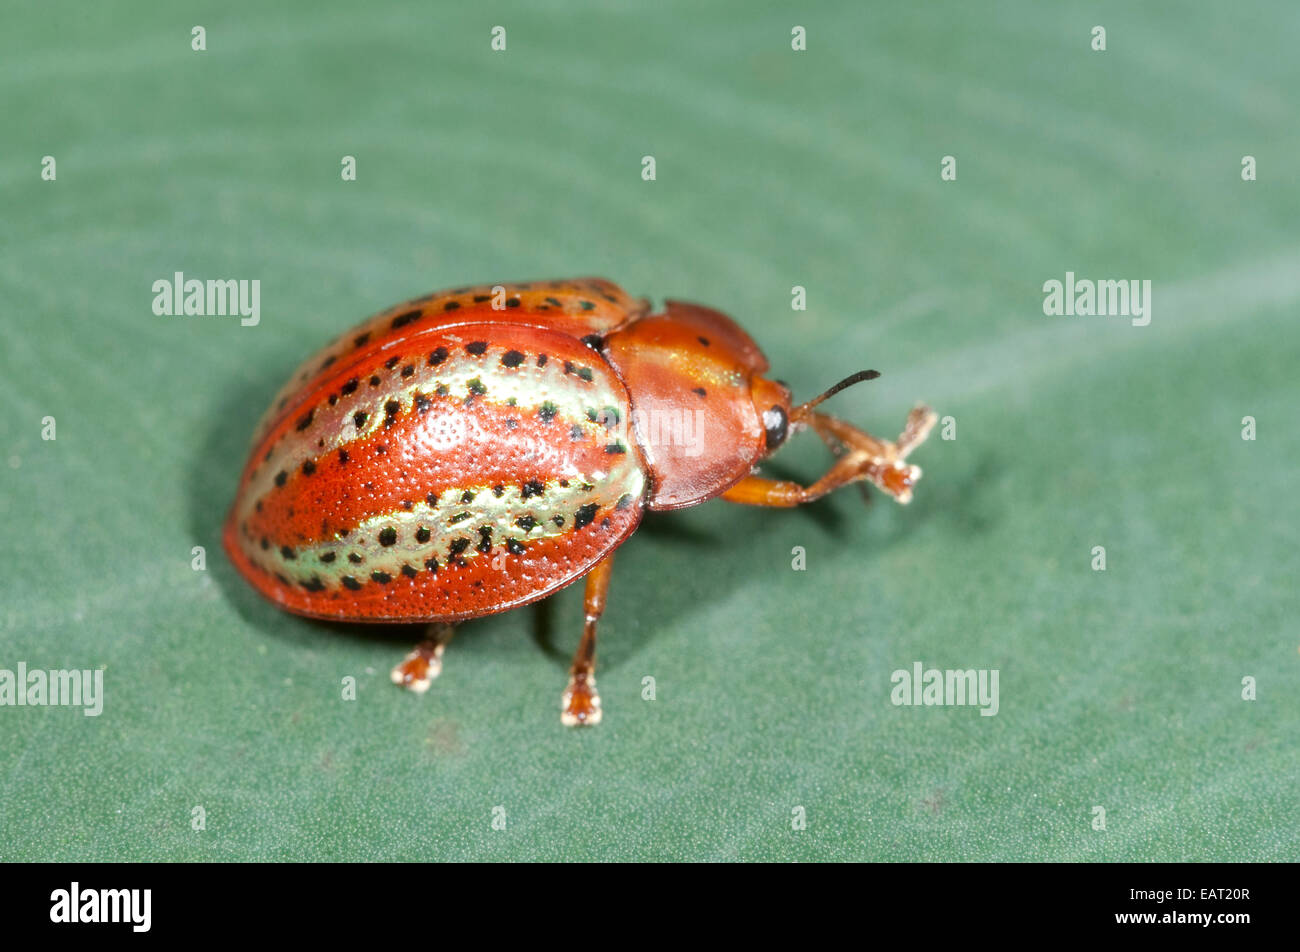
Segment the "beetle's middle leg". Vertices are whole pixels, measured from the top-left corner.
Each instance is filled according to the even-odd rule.
[[[428,626],[425,639],[410,652],[390,673],[393,683],[419,693],[426,691],[432,682],[441,672],[443,652],[454,633],[454,627],[446,623],[433,623]]]
[[[610,578],[613,557],[612,553],[599,561],[586,576],[584,602],[585,620],[582,638],[573,660],[568,685],[562,697],[562,723],[566,726],[592,726],[600,722],[602,714],[600,697],[596,689],[595,675],[596,633],[597,624],[604,610]]]

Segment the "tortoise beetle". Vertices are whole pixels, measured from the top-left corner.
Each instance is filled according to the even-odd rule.
[[[870,483],[905,504],[922,472],[906,458],[926,437],[937,417],[925,406],[913,409],[897,442],[884,441],[815,409],[827,396],[877,373],[863,370],[806,403],[793,405],[788,387],[764,377],[769,362],[748,334],[722,312],[670,299],[661,314],[605,279],[577,279],[461,288],[414,299],[375,316],[337,339],[297,368],[259,424],[223,533],[224,548],[242,576],[261,594],[288,611],[333,621],[429,623],[428,637],[393,670],[394,683],[422,692],[438,674],[452,623],[528,605],[585,576],[585,624],[561,704],[564,725],[593,725],[602,717],[594,674],[597,624],[604,609],[614,550],[636,529],[644,511],[686,508],[719,496],[735,503],[784,508],[808,502],[849,483]],[[836,457],[828,471],[809,486],[755,475],[755,466],[803,427],[818,433]]]

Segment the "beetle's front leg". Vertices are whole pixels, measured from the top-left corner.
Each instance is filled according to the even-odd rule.
[[[447,645],[454,633],[454,626],[444,623],[434,623],[428,626],[425,640],[415,647],[391,672],[392,683],[422,694],[441,672],[441,659]]]
[[[795,482],[752,476],[745,477],[722,494],[723,498],[736,503],[773,507],[791,507],[813,501],[845,485],[867,480],[902,503],[910,502],[913,487],[922,474],[920,468],[906,462],[906,457],[924,441],[938,417],[926,407],[917,407],[910,413],[902,433],[896,443],[880,440],[839,419],[811,411],[795,418],[813,428],[832,449],[837,458],[827,473],[807,488]],[[835,443],[843,448],[835,454]]]
[[[605,606],[613,558],[612,552],[599,561],[586,576],[584,602],[585,620],[582,638],[573,660],[568,685],[562,697],[562,723],[566,726],[593,726],[600,722],[603,713],[594,675],[596,647],[596,628]]]

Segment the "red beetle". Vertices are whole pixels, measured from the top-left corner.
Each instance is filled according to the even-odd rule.
[[[431,623],[429,635],[393,672],[393,681],[421,692],[438,673],[452,623],[535,602],[585,575],[585,626],[561,706],[566,725],[596,724],[602,713],[594,676],[596,626],[604,608],[614,550],[635,530],[645,510],[675,510],[717,497],[750,505],[789,507],[816,499],[841,486],[865,479],[905,504],[921,471],[905,459],[926,437],[936,416],[924,406],[913,410],[897,443],[886,442],[814,409],[824,398],[876,372],[857,373],[814,400],[793,407],[787,386],[762,377],[769,363],[752,339],[725,314],[693,304],[669,301],[661,314],[606,280],[582,279],[461,288],[412,300],[368,320],[307,360],[284,387],[259,426],[224,531],[224,547],[242,575],[269,600],[300,615],[343,621]],[[803,426],[816,431],[837,457],[827,473],[810,486],[753,475],[754,467]]]

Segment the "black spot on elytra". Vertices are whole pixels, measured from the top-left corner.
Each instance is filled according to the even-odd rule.
[[[340,392],[344,395],[350,395],[358,389],[359,385],[359,379],[355,378],[352,378],[343,385]]]
[[[415,371],[414,365],[407,364],[409,365],[404,366],[401,372],[401,375],[404,379],[413,375]]]
[[[317,592],[325,590],[325,586],[318,576],[313,576],[310,581],[300,581],[301,586],[306,590],[310,592]]]
[[[604,341],[601,335],[593,333],[582,337],[580,341],[592,349],[599,352],[604,347]]]
[[[424,413],[430,409],[432,402],[428,396],[422,393],[416,392],[414,395],[414,407],[417,412]]]
[[[538,525],[536,519],[530,515],[526,515],[515,520],[515,524],[526,532],[529,532]]]
[[[522,555],[526,550],[526,546],[522,543],[514,539],[507,539],[506,546],[509,553],[516,555]]]
[[[621,442],[617,441],[605,446],[605,452],[608,454],[622,454],[626,453],[626,447]]]
[[[394,355],[387,360],[384,365],[387,369],[391,370],[395,368],[400,361],[400,357]]]
[[[449,394],[449,389],[447,385],[440,383],[435,386],[435,394],[439,396],[445,396]]]
[[[385,427],[391,427],[396,422],[396,418],[401,409],[401,405],[399,401],[395,400],[389,400],[385,405],[385,412],[386,416],[385,423]]]
[[[428,543],[431,537],[431,531],[429,528],[421,526],[416,530],[415,537],[418,543]]]
[[[435,492],[429,492],[426,496],[426,502],[431,507],[436,506],[438,501],[439,495]]]
[[[486,341],[475,341],[466,345],[465,350],[470,354],[476,356],[480,356],[485,353],[488,345]]]
[[[332,406],[336,405],[339,398],[339,394],[331,394],[328,399],[329,404]]]
[[[462,503],[471,503],[475,497],[475,492],[467,490],[462,493],[461,500]]]
[[[429,354],[428,361],[428,365],[432,366],[436,366],[445,361],[448,355],[447,349],[443,346],[439,346]]]
[[[473,299],[474,303],[483,303],[491,300],[491,295],[487,294],[474,295]]]
[[[706,398],[707,392],[705,388],[701,387],[697,387],[691,390],[701,398]]]
[[[401,571],[403,575],[409,578],[414,578],[418,574],[417,570],[412,567],[408,564],[403,564]]]
[[[359,429],[363,427],[367,418],[367,413],[363,411],[359,411],[354,414],[353,418],[356,428]]]
[[[260,541],[260,546],[264,551],[269,550],[270,545],[269,541],[266,537],[262,537]]]
[[[502,356],[501,361],[502,365],[513,368],[519,366],[525,358],[525,355],[519,351],[513,349],[508,351]]]
[[[579,305],[582,309],[587,311],[595,309],[595,304],[593,302],[586,300],[579,301]]]
[[[698,336],[697,339],[703,346],[708,347],[711,343],[708,338],[702,336]]]
[[[585,381],[589,382],[593,381],[594,377],[593,370],[589,367],[582,367],[577,371],[577,376]]]
[[[598,509],[598,505],[593,503],[582,506],[574,513],[574,529],[579,530],[590,524],[594,519]]]
[[[459,302],[455,301],[449,301],[444,304],[444,311],[452,311],[456,310],[460,308]]]
[[[479,378],[473,378],[467,382],[467,391],[472,396],[480,396],[487,393],[486,387]]]
[[[615,506],[616,510],[625,510],[631,506],[633,499],[633,497],[629,494],[624,493],[618,500]]]
[[[546,297],[546,302],[556,307],[562,307],[562,302],[554,297]]]
[[[407,325],[419,319],[423,313],[419,310],[414,310],[399,315],[392,320],[391,325],[391,329],[396,329]]]
[[[340,465],[346,465],[349,461],[349,453],[345,450],[339,450],[338,457]]]
[[[311,476],[316,470],[316,464],[311,460],[305,460],[302,465],[301,470],[304,475]]]
[[[347,588],[354,591],[359,590],[361,586],[357,579],[350,575],[348,576],[343,576],[341,579],[342,584]]]
[[[508,418],[505,422],[505,426],[510,430],[517,428],[519,420],[512,418]]]
[[[397,533],[394,527],[386,527],[379,532],[378,536],[378,540],[382,546],[390,546],[396,543],[397,539]]]
[[[334,562],[336,558],[336,552],[330,551],[325,553],[320,556],[320,560],[326,564]]]
[[[481,526],[478,530],[480,539],[476,549],[481,553],[485,553],[490,551],[492,547],[492,528],[489,526]]]
[[[574,423],[571,428],[570,435],[571,441],[580,441],[584,439],[585,434],[581,425]]]
[[[326,369],[336,362],[337,358],[337,355],[329,355],[322,363],[319,369],[322,370]]]
[[[544,353],[538,355],[536,362],[537,366],[540,368],[545,366],[548,360],[548,355]]]
[[[436,558],[430,558],[425,561],[425,568],[431,572],[436,574],[438,570],[438,562]]]
[[[505,489],[502,484],[498,484],[492,487],[492,491],[495,497],[500,498],[504,493]]]
[[[308,411],[296,422],[296,430],[300,432],[306,430],[312,423],[314,415],[314,409]]]
[[[544,423],[550,423],[558,413],[558,407],[553,401],[544,401],[539,409],[539,415]]]
[[[287,481],[288,475],[286,471],[282,470],[275,476],[275,484],[279,487],[283,487]]]
[[[391,575],[382,571],[377,570],[372,572],[370,576],[373,581],[382,584],[388,584],[391,580]]]
[[[355,348],[359,348],[365,345],[370,340],[370,333],[368,332],[360,335],[355,338],[353,343]]]
[[[516,308],[521,306],[521,301],[518,297],[514,297],[507,300],[505,305],[509,308]]]
[[[534,495],[539,496],[543,495],[545,491],[545,487],[543,483],[537,480],[530,480],[521,486],[521,495],[524,500]]]
[[[565,523],[565,518],[561,515],[554,515],[551,521],[558,527],[562,527]]]
[[[363,560],[359,554],[355,553],[348,553],[348,560],[353,564],[360,564]]]
[[[286,560],[296,560],[296,554],[292,548],[286,545],[280,548],[280,556]]]
[[[448,525],[454,525],[472,518],[472,514],[469,512],[462,512],[454,515],[448,520]]]
[[[372,375],[369,380],[370,387],[378,387],[382,379],[377,375]]]
[[[468,548],[471,543],[470,539],[466,537],[459,537],[451,542],[449,546],[449,552],[453,555],[458,555],[462,553]]]
[[[562,488],[568,488],[570,484],[568,478],[563,478],[559,480],[559,486]]]

